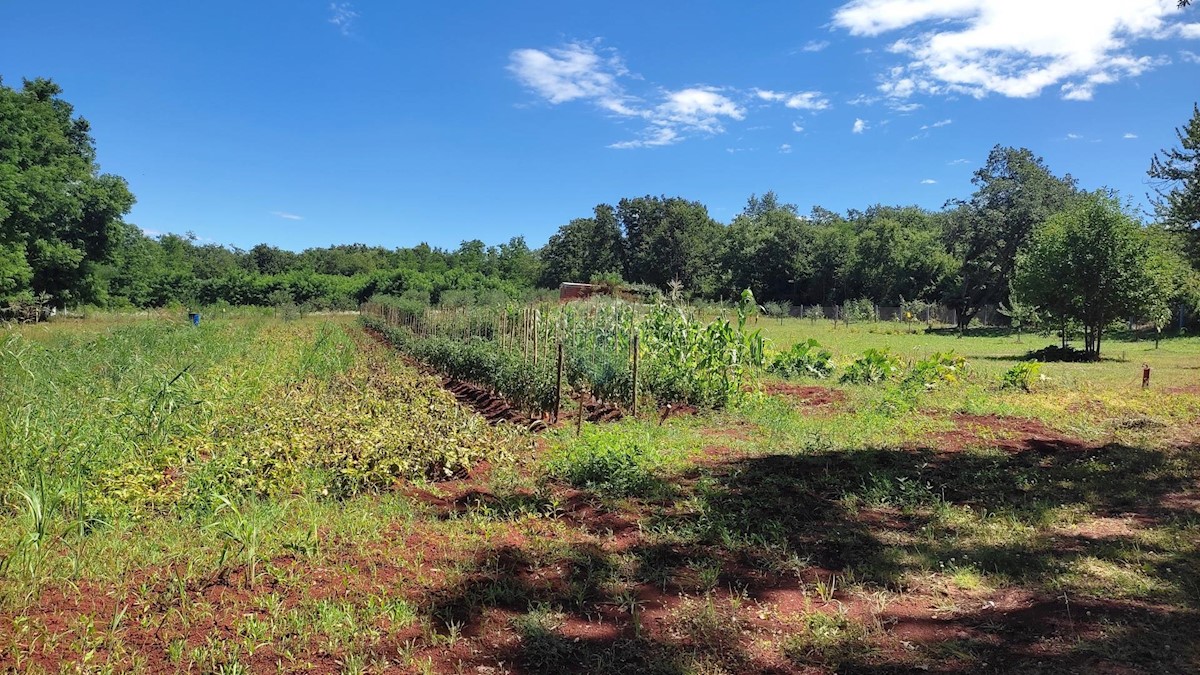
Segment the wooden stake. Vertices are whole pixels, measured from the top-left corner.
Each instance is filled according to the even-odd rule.
[[[581,391],[579,398],[579,408],[577,418],[576,435],[577,439],[581,434],[582,425],[585,414],[584,401],[584,393]]]
[[[633,396],[631,406],[631,415],[636,418],[637,417],[638,395],[638,370],[639,358],[638,353],[639,337],[635,329],[633,336],[632,343],[633,355],[632,366]]]
[[[553,418],[554,423],[558,424],[561,404],[562,385],[564,360],[563,344],[560,339],[557,344],[557,367],[556,390]]]

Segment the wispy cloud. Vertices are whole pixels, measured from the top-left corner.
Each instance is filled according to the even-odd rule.
[[[278,211],[272,211],[271,214],[280,218],[288,220],[292,220],[296,221],[303,220],[302,216],[286,212]]]
[[[953,123],[953,119],[944,119],[933,123],[921,126],[921,130],[925,130],[943,127],[947,126]]]
[[[961,159],[956,159],[948,162],[947,164],[951,166],[967,164],[971,161],[964,158],[959,158]]]
[[[355,22],[360,16],[352,4],[348,2],[331,2],[329,8],[331,15],[328,22],[336,27],[343,36],[349,36],[353,34],[353,26]]]
[[[1123,139],[1130,140],[1139,138],[1138,137],[1138,135],[1131,132],[1128,132],[1123,135]]]
[[[932,185],[937,184],[937,181],[933,179],[927,179],[929,178],[919,181],[923,185]]]
[[[792,151],[792,145],[784,143],[779,148],[779,152],[782,154],[790,154]]]
[[[817,112],[829,109],[832,103],[819,91],[783,92],[770,90],[754,89],[752,93],[760,99],[769,102],[782,102],[787,108]]]
[[[813,53],[822,51],[832,44],[828,41],[817,41],[813,40],[806,43],[801,49],[801,51]]]
[[[1200,54],[1187,50],[1181,50],[1179,53],[1181,58],[1186,62],[1196,64],[1200,64]]]
[[[1084,139],[1082,135],[1075,133],[1067,133],[1065,137],[1066,140],[1079,140]]]
[[[799,133],[804,132],[805,128],[796,122],[792,122],[791,128],[794,132]]]
[[[160,236],[165,233],[158,230],[149,228],[138,228],[147,236],[152,237],[156,237]]]
[[[552,106],[572,102],[586,102],[615,117],[641,121],[646,125],[637,138],[613,143],[609,147],[619,149],[657,147],[675,144],[694,134],[711,135],[723,133],[727,122],[745,120],[747,111],[740,101],[747,96],[727,88],[702,85],[673,90],[661,88],[646,99],[627,93],[623,82],[635,79],[615,50],[602,47],[598,41],[574,42],[550,49],[518,49],[510,54],[508,69],[520,83]],[[755,93],[761,100],[773,101],[776,93],[756,89]],[[787,103],[788,94],[778,94]]]
[[[852,129],[852,133],[857,134],[861,134],[869,128],[867,121],[857,117],[853,124]]]
[[[903,99],[918,93],[941,95],[965,94],[979,98],[990,94],[1022,98],[1037,96],[1046,88],[1057,88],[1062,99],[1090,101],[1096,87],[1139,75],[1162,63],[1160,59],[1133,51],[1140,41],[1200,34],[1200,24],[1173,23],[1174,16],[1181,11],[1171,0],[1107,0],[1103,2],[1037,2],[1021,0],[849,0],[834,13],[833,24],[858,37],[878,37],[897,31],[905,31],[886,48],[901,61],[881,74],[880,92],[890,97]]]

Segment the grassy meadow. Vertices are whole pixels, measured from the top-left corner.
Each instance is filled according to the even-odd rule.
[[[1106,342],[1106,360],[1093,364],[1046,363],[1030,391],[1003,386],[999,377],[1027,351],[1053,343],[1055,338],[978,329],[961,338],[889,323],[841,325],[761,318],[756,325],[778,350],[813,337],[830,350],[839,371],[823,381],[755,375],[732,404],[714,412],[660,408],[604,425],[566,419],[542,434],[486,422],[444,390],[441,382],[343,316],[276,317],[267,313],[233,312],[190,326],[176,316],[103,316],[0,330],[0,669],[11,672],[651,673],[1190,672],[1200,665],[1200,338]],[[913,392],[894,383],[842,384],[838,372],[866,349],[884,347],[910,361],[952,350],[968,359],[954,378]],[[1153,367],[1152,387],[1141,390],[1141,363]]]

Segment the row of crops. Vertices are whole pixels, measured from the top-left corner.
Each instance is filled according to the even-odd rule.
[[[747,320],[754,298],[746,292],[734,317],[705,322],[686,306],[666,302],[645,306],[605,300],[559,305],[465,308],[451,310],[415,309],[379,297],[361,308],[363,323],[383,333],[397,348],[452,378],[486,385],[518,406],[532,411],[549,412],[563,396],[589,395],[612,404],[632,407],[635,403],[680,402],[706,407],[725,407],[741,389],[754,370],[765,365],[765,343],[759,332],[747,329]]]
[[[508,447],[505,435],[459,405],[438,381],[405,366],[395,354],[347,326],[311,320],[294,322],[240,321],[206,323],[199,328],[181,323],[145,322],[94,334],[71,335],[67,330],[45,342],[10,333],[0,344],[0,473],[5,479],[1,492],[18,511],[37,510],[39,521],[65,514],[80,521],[94,522],[153,512],[203,517],[228,498],[251,496],[268,498],[299,493],[338,496],[388,487],[400,479],[454,475]]]
[[[405,353],[449,377],[486,386],[519,407],[534,412],[550,412],[562,398],[586,395],[623,407],[681,402],[714,409],[728,405],[759,371],[786,378],[838,379],[842,383],[893,386],[911,393],[959,382],[967,373],[967,361],[952,352],[937,353],[910,363],[886,349],[871,349],[836,366],[832,353],[813,340],[802,341],[781,352],[771,350],[759,332],[747,329],[747,318],[754,305],[752,295],[745,293],[735,315],[705,322],[688,306],[667,302],[643,306],[607,299],[556,305],[432,309],[376,298],[361,307],[361,320]]]

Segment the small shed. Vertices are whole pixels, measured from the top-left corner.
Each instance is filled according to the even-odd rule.
[[[565,282],[560,284],[560,302],[565,302],[585,299],[595,294],[603,293],[603,287],[593,284]]]

